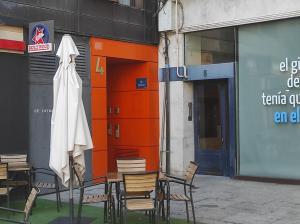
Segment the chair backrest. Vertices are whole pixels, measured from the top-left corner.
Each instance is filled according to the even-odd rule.
[[[117,159],[117,166],[118,172],[123,173],[128,173],[141,172],[145,172],[146,170],[146,160],[143,158],[136,158],[134,159]]]
[[[156,189],[158,177],[158,172],[148,172],[150,173],[142,172],[144,173],[128,174],[124,173],[123,176],[125,193],[136,192],[134,193],[141,192],[148,192],[155,191]]]
[[[119,159],[134,158],[138,158],[139,156],[139,151],[138,149],[130,148],[125,148],[121,147],[123,148],[114,148],[115,156],[115,158]]]
[[[0,163],[0,180],[6,180],[7,179],[8,165],[7,163]]]
[[[193,181],[195,175],[199,166],[199,165],[194,162],[190,161],[190,163],[187,169],[186,168],[185,178],[187,182],[191,184]]]
[[[37,187],[33,187],[35,188],[32,188],[31,192],[26,202],[24,210],[25,217],[24,218],[26,222],[28,221],[31,211],[33,205],[38,193],[39,193],[39,189]]]
[[[3,163],[7,163],[9,167],[26,167],[27,165],[27,155],[25,154],[4,154],[0,155],[0,162]]]

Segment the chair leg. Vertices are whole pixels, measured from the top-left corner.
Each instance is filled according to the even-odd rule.
[[[10,208],[10,195],[8,191],[7,198],[6,197],[7,201],[7,207]]]
[[[124,208],[123,217],[124,218],[123,223],[126,224],[127,222],[127,210],[128,209]]]
[[[58,209],[62,207],[62,205],[61,198],[59,189],[59,185],[57,177],[55,177],[55,186],[56,194],[57,206],[57,210],[59,213],[60,209]]]
[[[153,214],[151,210],[149,213],[148,219],[149,217],[149,223],[152,223],[152,218]]]
[[[117,202],[117,216],[120,216],[121,203],[120,202],[121,198],[120,193],[120,185],[119,183],[115,183],[116,196]]]
[[[82,202],[79,202],[78,212],[77,219],[77,224],[80,224],[81,220],[82,206]]]
[[[108,203],[106,202],[104,202],[104,223],[107,223],[108,218],[107,220],[108,212]]]
[[[155,216],[154,219],[155,217],[154,222],[156,224],[160,223],[159,222],[159,212],[157,208],[155,208]]]
[[[60,192],[58,193],[59,199],[60,208],[62,208],[62,203],[61,199]]]
[[[162,201],[161,201],[158,203],[158,214],[160,215],[161,213],[164,213],[162,212]],[[162,216],[164,215],[162,214]],[[162,218],[163,218],[163,217]]]
[[[118,213],[119,211],[119,215],[120,223],[123,224],[123,207],[122,203],[123,205],[122,200],[119,200],[121,201],[117,203],[120,203],[120,207]]]
[[[56,188],[56,200],[57,210],[59,213],[60,209],[59,200],[59,195],[57,194],[59,194]]]
[[[111,214],[112,218],[112,223],[115,224],[116,222],[115,207],[115,202],[113,197],[112,199],[112,216]]]
[[[189,214],[188,205],[188,201],[185,201],[186,207],[187,223],[188,221],[189,223]]]
[[[163,199],[160,203],[160,206],[159,204],[162,214],[162,219],[164,222],[166,218],[165,211],[164,201]],[[159,209],[159,213],[160,215],[160,211]]]
[[[191,202],[192,209],[193,219],[193,224],[196,224],[195,214],[194,207],[194,203],[192,199]]]

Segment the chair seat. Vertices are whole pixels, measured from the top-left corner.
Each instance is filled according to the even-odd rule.
[[[85,195],[84,194],[83,199],[82,203],[95,203],[108,201],[108,195],[104,194],[105,195]]]
[[[38,182],[33,185],[39,188],[48,189],[55,189],[56,188],[54,183],[39,182]]]
[[[149,198],[151,192],[127,192],[127,193],[126,197],[131,199],[132,198],[143,198],[147,197]],[[122,200],[124,198],[125,192],[123,191],[121,191]]]
[[[170,200],[179,201],[190,201],[190,198],[183,194],[173,193],[174,194],[170,194]]]
[[[26,180],[15,180],[17,181],[13,180],[7,180],[9,181],[4,181],[3,183],[5,186],[7,182],[8,184],[8,185],[16,187],[20,186],[24,186],[28,185],[28,181]]]
[[[147,210],[154,209],[154,204],[152,199],[127,199],[126,201],[127,205],[126,206],[128,210]]]
[[[5,195],[9,193],[13,188],[11,187],[9,187],[7,191],[7,188],[0,188],[0,195]]]

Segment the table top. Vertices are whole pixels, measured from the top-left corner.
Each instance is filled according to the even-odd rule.
[[[109,172],[107,175],[107,182],[110,183],[116,183],[123,182],[123,174],[119,172]],[[158,179],[161,181],[163,181],[167,180],[167,179],[164,173],[160,172],[159,171],[159,175]]]

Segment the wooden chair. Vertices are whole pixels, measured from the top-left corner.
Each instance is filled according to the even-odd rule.
[[[120,158],[122,159],[117,159],[117,169],[119,173],[131,173],[142,172],[146,172],[146,160],[143,158]],[[116,184],[116,193],[118,213],[119,214],[121,204],[121,200],[123,200],[123,191],[121,191],[120,186],[119,184]],[[131,192],[131,197],[149,197],[149,192]]]
[[[0,196],[5,196],[7,201],[7,207],[10,207],[10,192],[13,188],[9,186],[8,177],[8,164],[6,163],[0,163]],[[2,183],[3,181],[3,185]]]
[[[27,156],[26,154],[3,154],[1,155],[0,156],[0,162],[3,163],[7,163],[8,165],[8,169],[10,169],[16,171],[20,170],[20,171],[28,169]]]
[[[86,180],[83,179],[81,168],[78,164],[74,164],[74,172],[79,182],[80,196],[79,200],[78,215],[77,223],[80,224],[81,220],[81,218],[82,208],[83,204],[87,204],[103,202],[105,204],[104,217],[104,222],[107,222],[109,215],[110,221],[111,223],[115,223],[115,207],[114,198],[110,191],[108,189],[107,178],[105,177],[100,176]],[[89,187],[95,186],[98,185],[105,185],[104,189],[105,189],[103,194],[85,194],[85,189]]]
[[[186,168],[185,176],[181,178],[182,177],[178,177],[170,175],[166,175],[169,183],[173,183],[178,184],[183,186],[183,193],[172,193],[170,188],[169,192],[168,199],[172,201],[181,201],[185,202],[186,206],[187,221],[189,222],[189,215],[188,204],[190,201],[192,209],[193,221],[194,224],[196,223],[195,214],[194,208],[193,195],[192,196],[193,191],[192,189],[196,187],[193,184],[194,177],[197,171],[199,166],[194,162],[191,161],[187,169]],[[170,209],[169,207],[168,210]]]
[[[1,217],[0,216],[0,220],[13,223],[18,223],[29,224],[30,222],[29,220],[32,208],[33,205],[38,193],[39,193],[39,189],[35,187],[33,189],[32,187],[31,193],[30,193],[25,205],[25,207],[23,211],[21,210],[14,209],[2,207],[0,207],[0,210],[15,213],[21,213],[25,216],[23,216],[23,220],[16,220],[8,219]]]
[[[41,190],[47,191],[39,194],[40,196],[55,193],[56,195],[57,209],[58,213],[60,211],[60,207],[62,207],[58,178],[58,176],[51,170],[46,168],[42,168],[32,167],[31,172],[32,179],[31,182],[32,186],[38,187]],[[50,177],[52,180],[52,182],[47,182],[43,181],[43,182],[36,180],[42,176],[44,177],[42,178]]]
[[[22,172],[26,174],[28,177],[28,179],[14,177],[9,181],[9,185],[13,187],[27,186],[27,196],[28,196],[30,189],[30,167],[28,164],[27,159],[27,155],[25,154],[3,154],[1,155],[0,156],[0,163],[7,163],[8,165],[8,170],[11,174],[12,171],[15,174],[19,174],[15,176],[17,176]]]
[[[157,220],[157,214],[158,216],[157,210],[158,206],[157,205],[157,196],[158,176],[158,172],[150,172],[148,173],[145,172],[141,173],[129,174],[123,173],[124,187],[124,202],[121,201],[121,219],[126,224],[127,216],[127,211],[150,211],[151,218],[156,224]],[[147,192],[154,192],[154,198],[148,197],[147,198],[143,197],[132,197],[132,194]]]

